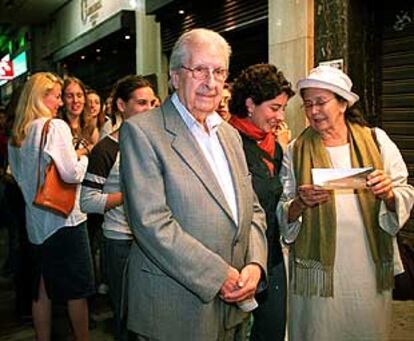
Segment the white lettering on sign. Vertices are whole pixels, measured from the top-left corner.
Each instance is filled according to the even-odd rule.
[[[407,11],[403,11],[401,10],[399,14],[396,14],[396,19],[394,23],[393,28],[396,31],[400,31],[404,30],[406,26],[413,22],[413,20],[410,15]],[[413,14],[413,19],[414,17],[414,12]]]
[[[96,25],[97,20],[99,17],[99,11],[102,7],[102,0],[96,0],[91,3],[91,1],[85,0],[81,0],[81,18],[84,25],[91,22],[92,26]]]

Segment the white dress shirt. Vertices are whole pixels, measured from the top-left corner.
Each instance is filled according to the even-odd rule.
[[[223,120],[215,111],[207,115],[206,120],[206,125],[208,133],[204,128],[189,112],[180,101],[177,94],[174,93],[171,98],[172,102],[176,108],[188,128],[195,138],[198,143],[216,178],[216,179],[222,190],[225,198],[230,208],[234,220],[238,225],[238,213],[236,197],[233,181],[228,161],[222,146],[217,135],[217,129]]]

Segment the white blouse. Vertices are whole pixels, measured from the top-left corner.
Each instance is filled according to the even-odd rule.
[[[400,152],[395,144],[382,129],[375,128],[377,138],[385,171],[391,177],[395,199],[396,208],[395,212],[388,211],[384,202],[381,202],[379,217],[380,227],[391,235],[395,236],[409,218],[414,201],[414,188],[407,183],[408,171]],[[277,214],[279,221],[281,234],[286,243],[293,243],[297,237],[300,230],[302,220],[300,216],[296,221],[289,223],[287,220],[289,207],[296,195],[296,181],[293,169],[293,146],[295,141],[293,140],[288,146],[282,164],[282,168],[280,172],[280,178],[283,184],[284,189],[277,208]],[[394,269],[395,274],[403,272],[402,262],[400,258],[396,241],[394,237]]]
[[[77,187],[76,199],[74,208],[71,214],[66,218],[60,216],[51,212],[36,207],[32,204],[37,190],[37,177],[39,157],[39,148],[42,130],[47,118],[40,118],[33,121],[29,129],[28,134],[22,144],[19,148],[9,145],[9,160],[12,173],[22,191],[26,205],[26,226],[30,243],[41,244],[49,237],[61,228],[67,226],[75,226],[86,220],[86,214],[80,211],[79,204],[80,186]],[[88,161],[87,157],[83,156],[78,160],[76,152],[72,144],[72,135],[69,127],[66,122],[60,119],[53,119],[50,124],[46,144],[41,159],[40,176],[41,182],[44,177],[44,172],[46,166],[52,158],[56,165],[62,180],[68,183],[81,183],[86,172]]]
[[[332,297],[308,296],[296,295],[293,290],[289,290],[289,338],[293,341],[303,341],[336,340],[340,341],[357,340],[388,340],[391,317],[391,291],[377,292],[376,269],[371,256],[368,238],[364,224],[358,199],[352,190],[335,190],[336,224],[336,236],[334,272],[334,293]],[[396,212],[389,212],[383,202],[380,208],[379,222],[382,229],[393,236],[394,248],[394,273],[402,272],[402,266],[394,236],[408,218],[414,201],[414,189],[406,183],[408,173],[404,162],[396,146],[382,130],[376,129],[377,139],[379,143],[385,171],[391,178],[396,199]],[[284,192],[277,211],[281,224],[281,232],[286,241],[294,242],[301,228],[301,218],[291,224],[287,224],[287,212],[290,204],[296,193],[296,182],[294,177],[292,160],[293,142],[288,148],[281,172],[281,177],[284,184]],[[351,168],[351,156],[349,144],[335,147],[326,147],[333,168]]]

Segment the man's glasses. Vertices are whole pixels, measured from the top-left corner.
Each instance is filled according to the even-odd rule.
[[[308,100],[304,101],[303,106],[304,109],[306,110],[310,110],[314,107],[318,107],[320,108],[327,104],[327,103],[331,101],[336,97],[331,97],[331,98],[326,100],[320,99],[318,99],[314,102]]]
[[[198,66],[194,68],[187,67],[181,64],[181,68],[191,72],[194,79],[199,80],[204,80],[208,78],[211,72],[215,80],[220,81],[224,81],[228,76],[228,70],[223,68],[218,68],[214,69],[203,66]]]

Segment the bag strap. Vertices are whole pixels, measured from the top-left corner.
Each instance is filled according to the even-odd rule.
[[[48,119],[45,123],[42,130],[40,142],[39,147],[38,165],[37,174],[37,190],[39,189],[40,181],[40,170],[41,158],[42,152],[45,146],[50,123],[52,119]]]

